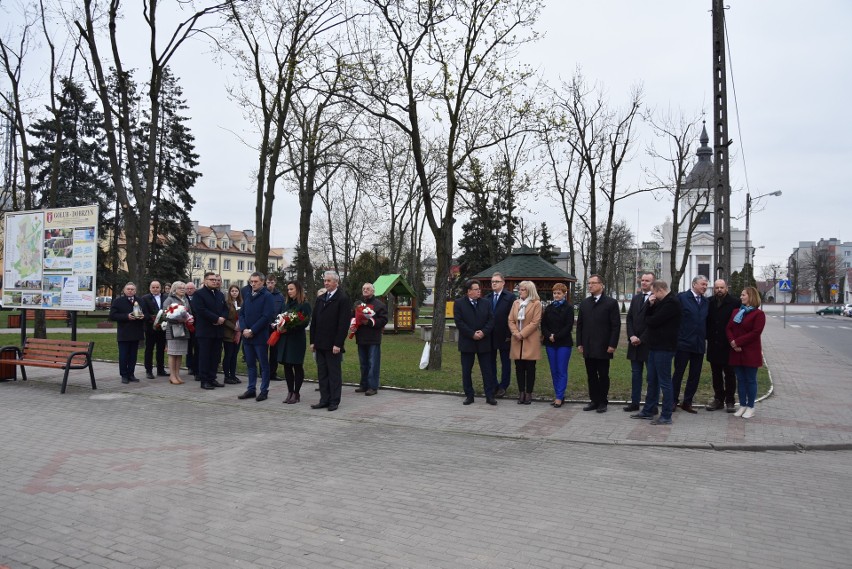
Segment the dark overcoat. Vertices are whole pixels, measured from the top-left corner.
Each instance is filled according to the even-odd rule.
[[[491,337],[494,327],[494,320],[491,307],[484,298],[479,300],[475,309],[467,296],[456,298],[454,304],[454,319],[458,332],[458,348],[460,352],[483,353],[493,351]],[[476,341],[473,336],[478,329],[485,334],[483,338]]]
[[[601,295],[596,303],[594,296],[589,296],[581,302],[578,313],[577,326],[577,345],[583,347],[583,354],[584,358],[602,359],[613,358],[613,354],[607,352],[608,347],[618,347],[621,325],[618,302],[614,299],[605,295]]]
[[[122,295],[113,299],[110,310],[109,319],[117,322],[117,341],[121,342],[130,341],[140,341],[144,339],[144,332],[145,320],[141,319],[130,319],[129,316],[133,310],[133,304],[129,301],[128,297]]]
[[[728,293],[719,303],[715,297],[709,300],[709,309],[706,323],[707,351],[706,360],[712,363],[724,365],[728,365],[730,350],[730,346],[726,334],[726,327],[731,318],[731,314],[739,308],[740,301]]]
[[[636,346],[629,342],[629,338],[635,336],[641,339],[642,335],[646,328],[645,319],[648,306],[644,293],[640,292],[633,296],[626,317],[626,329],[628,341],[627,356],[628,360],[643,362],[647,361],[649,348],[643,343]]]

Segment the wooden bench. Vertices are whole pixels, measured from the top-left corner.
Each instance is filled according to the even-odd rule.
[[[69,315],[68,311],[62,310],[43,310],[45,316],[45,320],[57,320],[66,321],[69,319]],[[26,311],[26,317],[28,321],[33,321],[35,318],[35,311],[31,309]]]
[[[92,362],[93,342],[47,339],[27,338],[22,351],[18,346],[7,346],[0,349],[0,366],[14,366],[14,379],[17,380],[17,365],[21,368],[22,380],[27,381],[25,366],[61,369],[65,370],[61,388],[61,393],[65,394],[69,370],[79,370],[88,368],[93,390],[97,389]]]

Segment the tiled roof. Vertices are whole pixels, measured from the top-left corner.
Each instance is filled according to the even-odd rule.
[[[555,265],[541,258],[535,249],[524,246],[513,251],[511,255],[489,268],[477,274],[473,278],[488,278],[495,272],[499,272],[506,278],[536,279],[547,278],[577,281],[575,277],[562,270]]]

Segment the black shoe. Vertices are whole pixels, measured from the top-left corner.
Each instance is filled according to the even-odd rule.
[[[275,376],[270,378],[271,381],[284,381],[284,378],[278,377],[279,376]]]
[[[364,392],[365,396],[372,396],[377,394],[377,391],[372,389],[369,389]]]
[[[214,379],[215,380],[210,380],[208,383],[214,387],[224,387],[224,384],[220,383]]]
[[[728,413],[734,413],[736,410],[735,406],[733,402],[731,402],[725,404],[727,414]]]
[[[194,381],[200,381],[200,379],[197,374],[192,374],[193,376]]]
[[[630,415],[630,418],[635,419],[641,419],[648,420],[652,419],[653,415],[647,414],[643,412],[642,412],[634,414]]]
[[[635,412],[640,410],[640,405],[631,403],[623,407],[623,411],[628,412]]]
[[[367,389],[369,388],[361,387],[360,386],[354,390],[356,394],[357,393],[364,393],[369,390]]]
[[[705,406],[705,410],[709,411],[713,411],[725,408],[725,406],[723,402],[717,399],[713,399]]]
[[[693,407],[691,403],[682,403],[680,406],[681,409],[686,412],[692,414],[697,414],[697,412]]]
[[[463,405],[469,405],[473,403],[474,402],[474,398],[472,397],[468,397],[463,401]]]
[[[329,406],[330,405],[326,403],[326,404],[317,403],[317,404],[310,405],[311,409],[317,409],[328,408]]]
[[[129,377],[129,380],[132,382],[139,382],[140,380],[133,374],[132,373]]]
[[[146,378],[149,379],[154,379],[155,377],[155,376],[152,371],[146,371]]]
[[[163,370],[158,370],[157,372],[157,376],[160,377],[169,377],[170,375],[169,373]]]
[[[129,384],[130,380],[129,377],[125,376],[121,376],[121,383],[124,384]]]
[[[338,409],[338,405],[329,405],[328,404],[327,409],[329,412],[334,411],[335,411]]]
[[[650,422],[651,425],[672,425],[673,423],[671,419],[666,420],[660,419],[655,419]]]
[[[257,395],[255,391],[247,391],[242,394],[238,396],[238,399],[243,400],[255,398],[257,397]]]
[[[597,413],[605,413],[607,410],[607,404],[603,404],[603,405],[598,406],[596,410]]]
[[[502,388],[498,388],[495,394],[495,398],[501,399],[505,396],[506,392],[506,390]]]
[[[224,383],[229,385],[233,385],[241,383],[241,381],[234,377],[228,377],[224,379]]]
[[[268,392],[266,391],[262,391],[257,395],[256,400],[256,401],[260,402],[266,400],[268,397]]]
[[[207,390],[211,390],[215,389],[215,387],[206,383],[201,383],[200,387],[203,389]]]
[[[497,405],[497,401],[496,398],[492,397],[493,398],[486,398],[486,403],[490,405]]]
[[[594,403],[589,403],[589,404],[583,407],[582,410],[585,411],[592,411],[597,409],[598,405]]]

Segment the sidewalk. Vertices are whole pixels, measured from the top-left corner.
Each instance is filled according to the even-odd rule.
[[[460,396],[384,389],[375,398],[354,394],[354,386],[344,385],[341,407],[335,414],[309,408],[319,398],[312,383],[305,383],[301,405],[282,405],[287,390],[284,382],[273,382],[269,400],[261,403],[236,400],[245,384],[208,391],[201,390],[195,382],[173,387],[163,378],[127,385],[120,384],[114,362],[95,362],[95,372],[99,389],[94,393],[88,386],[88,374],[84,371],[70,372],[68,392],[62,397],[59,393],[61,375],[54,370],[28,368],[29,381],[54,385],[57,397],[73,398],[80,397],[111,398],[123,393],[155,398],[204,403],[229,408],[231,412],[302,414],[321,419],[403,427],[417,430],[472,434],[513,439],[533,439],[611,445],[635,445],[726,450],[759,450],[852,449],[852,360],[840,357],[820,357],[824,352],[797,329],[783,328],[779,318],[768,318],[763,338],[765,356],[773,383],[773,392],[757,404],[755,417],[750,420],[739,419],[728,413],[699,411],[696,416],[677,411],[672,427],[652,426],[646,421],[633,420],[614,401],[606,414],[582,412],[580,404],[566,404],[562,409],[554,409],[546,402],[535,402],[530,406],[516,405],[514,399],[503,399],[497,407],[488,406],[481,397],[472,406],[462,406]],[[540,381],[546,381],[546,364],[540,373]],[[16,388],[11,382],[0,386],[0,390]],[[145,377],[141,367],[138,376]]]

